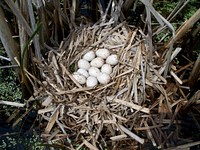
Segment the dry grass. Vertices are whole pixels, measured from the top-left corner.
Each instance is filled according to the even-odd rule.
[[[170,63],[182,49],[177,47],[173,52],[173,45],[175,36],[175,32],[171,24],[156,11],[148,1],[141,0],[146,8],[145,33],[140,29],[127,24],[121,10],[123,6],[123,0],[115,1],[110,0],[105,13],[99,4],[100,17],[100,21],[91,26],[85,26],[81,17],[81,23],[77,25],[77,19],[74,14],[77,6],[76,1],[63,1],[63,5],[58,0],[54,3],[49,2],[37,8],[43,27],[41,33],[40,39],[45,49],[48,49],[47,58],[44,59],[37,48],[38,43],[36,38],[34,42],[35,56],[31,58],[34,67],[37,66],[41,74],[24,69],[26,75],[33,87],[34,91],[34,95],[27,100],[27,111],[15,121],[14,125],[18,124],[23,117],[35,106],[30,104],[35,100],[40,102],[38,113],[44,126],[41,136],[50,144],[57,142],[62,143],[73,150],[78,143],[78,149],[85,147],[92,149],[103,149],[110,146],[114,147],[128,145],[135,149],[149,142],[155,147],[160,148],[168,147],[173,142],[179,138],[177,125],[181,123],[181,120],[177,120],[177,115],[182,107],[186,107],[195,101],[199,96],[189,104],[186,96],[182,90],[189,87],[180,86],[183,82],[181,78],[176,75],[189,66],[186,66],[178,70]],[[111,76],[112,80],[108,85],[99,85],[93,88],[88,88],[81,85],[73,78],[72,74],[77,68],[77,62],[87,51],[91,50],[95,51],[101,48],[107,48],[110,52],[118,55],[119,63],[114,68]],[[169,43],[168,48],[165,52],[160,55],[154,48],[152,37],[157,33],[162,31],[168,26],[173,36]],[[34,28],[30,31],[19,12],[12,10],[30,36]],[[154,16],[160,25],[155,33],[152,33],[152,16]],[[19,107],[23,104],[3,102],[5,104]],[[50,45],[44,42],[44,37],[49,37]],[[31,15],[31,11],[29,9],[29,17],[32,23],[35,23]],[[172,77],[175,83],[167,82],[167,76],[170,80]],[[15,4],[10,2],[9,8]],[[12,119],[16,116],[12,115],[8,120]],[[69,34],[67,40],[63,39],[67,35]],[[59,44],[60,38],[64,40]],[[39,75],[42,79],[37,79]],[[177,92],[182,93],[177,96]],[[175,130],[170,128],[175,126]],[[49,7],[54,4],[54,7]]]
[[[175,100],[173,97],[176,89],[165,89],[166,80],[162,75],[165,68],[165,64],[160,66],[154,64],[154,59],[160,56],[155,52],[151,61],[149,58],[150,53],[148,45],[145,42],[145,37],[141,30],[134,27],[129,26],[124,22],[114,27],[111,19],[110,22],[96,24],[91,27],[82,28],[72,34],[69,41],[63,41],[58,51],[48,51],[48,59],[41,62],[35,60],[40,70],[42,70],[43,78],[41,83],[38,79],[39,88],[33,84],[35,91],[35,99],[39,99],[41,104],[41,108],[38,113],[47,124],[42,135],[47,141],[52,142],[67,139],[68,143],[73,147],[75,142],[92,149],[96,149],[104,147],[110,143],[122,141],[131,140],[137,147],[137,142],[144,145],[145,141],[150,140],[154,146],[164,145],[171,136],[162,131],[162,128],[175,123],[175,117],[184,100],[180,99]],[[107,48],[110,52],[118,55],[119,59],[119,64],[114,67],[112,74],[112,79],[110,83],[106,85],[99,85],[94,88],[88,88],[81,85],[72,77],[73,70],[77,70],[77,62],[87,51],[92,50],[96,51],[99,48]],[[177,49],[172,56],[171,61],[175,56],[176,52],[181,50]],[[36,79],[29,74],[29,80]],[[70,43],[68,47],[65,47],[65,43]]]

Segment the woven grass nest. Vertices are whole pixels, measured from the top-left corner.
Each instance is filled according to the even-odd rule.
[[[34,95],[35,99],[39,99],[41,103],[41,108],[38,113],[46,124],[43,136],[47,141],[55,142],[61,140],[67,142],[71,148],[78,144],[78,149],[85,146],[91,149],[102,149],[108,145],[114,143],[121,141],[128,141],[130,145],[144,144],[150,140],[155,147],[165,141],[168,136],[159,128],[173,122],[173,107],[179,103],[172,99],[173,95],[164,89],[166,81],[162,76],[164,69],[164,65],[159,66],[154,63],[154,58],[160,57],[155,52],[150,60],[150,52],[146,41],[146,37],[140,29],[128,25],[124,22],[114,26],[111,20],[110,22],[96,24],[90,27],[84,27],[72,33],[67,40],[63,41],[57,51],[52,50],[48,52],[48,58],[37,65],[43,75],[42,83],[38,81],[40,86],[34,86],[35,91]],[[100,48],[106,48],[112,53],[117,53],[119,62],[114,68],[112,73],[111,80],[107,85],[99,85],[93,88],[89,88],[79,84],[72,76],[73,72],[77,69],[77,62],[87,51],[91,50],[95,51]]]

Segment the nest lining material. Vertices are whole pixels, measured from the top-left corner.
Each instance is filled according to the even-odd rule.
[[[172,117],[172,108],[178,104],[168,95],[164,89],[166,81],[162,76],[165,67],[154,64],[154,61],[149,59],[149,50],[144,35],[141,30],[129,26],[124,22],[114,27],[111,23],[97,24],[91,27],[86,27],[72,33],[69,39],[61,44],[59,51],[49,51],[48,58],[43,62],[38,64],[39,68],[42,72],[43,76],[43,82],[39,82],[40,85],[39,89],[34,83],[35,94],[35,98],[41,100],[41,108],[38,113],[47,124],[43,136],[49,141],[55,141],[63,139],[67,139],[69,143],[75,141],[90,148],[96,148],[102,144],[106,145],[107,141],[120,141],[130,139],[134,142],[136,141],[143,145],[146,138],[139,136],[141,132],[146,134],[154,146],[160,144],[160,139],[165,139],[167,135],[163,134],[159,128],[163,125],[153,120],[160,114],[170,114],[163,117],[169,121]],[[109,49],[111,53],[116,53],[119,58],[119,63],[114,68],[111,76],[112,80],[108,85],[99,85],[94,88],[88,88],[80,85],[72,76],[73,71],[77,70],[77,62],[87,51],[92,50],[96,51],[99,48],[105,48]],[[157,92],[157,97],[152,98],[150,92]],[[68,48],[63,49],[68,42]],[[153,59],[159,56],[154,54]]]

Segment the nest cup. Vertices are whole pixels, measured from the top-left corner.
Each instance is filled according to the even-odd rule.
[[[84,29],[81,34],[77,35],[71,42],[70,46],[67,51],[64,51],[65,55],[61,58],[66,67],[70,74],[72,74],[78,70],[78,61],[83,58],[84,54],[85,54],[89,51],[93,51],[95,52],[99,49],[104,48],[109,50],[110,54],[116,54],[118,57],[119,63],[113,66],[113,70],[111,74],[111,81],[106,85],[99,84],[96,88],[85,88],[85,85],[81,85],[68,76],[64,79],[72,82],[73,86],[71,87],[77,87],[89,90],[89,91],[94,92],[98,90],[98,93],[104,95],[115,95],[117,91],[124,87],[122,84],[127,85],[129,81],[128,78],[131,79],[132,74],[134,71],[136,59],[135,57],[136,51],[139,45],[139,39],[143,36],[134,33],[140,33],[135,30],[134,32],[124,26],[116,31],[114,31],[109,35],[104,36],[100,34],[109,32],[113,28],[105,26],[104,29],[102,26],[98,31],[95,27],[91,28]],[[129,43],[130,34],[134,34],[135,38]],[[129,49],[127,48],[127,44],[131,44]],[[101,40],[105,37],[105,40]],[[95,33],[95,38],[94,36]],[[106,94],[105,92],[106,89]]]
[[[106,144],[101,141],[109,140],[113,141],[118,140],[122,140],[128,137],[128,136],[142,144],[144,143],[144,139],[143,139],[132,132],[132,129],[128,130],[127,127],[130,127],[134,124],[140,126],[140,122],[144,119],[140,116],[142,115],[151,113],[145,100],[145,92],[144,88],[146,84],[144,80],[145,76],[144,72],[147,61],[148,50],[143,39],[142,32],[133,27],[129,27],[124,23],[114,26],[111,24],[106,23],[99,25],[95,25],[91,27],[87,27],[79,30],[72,35],[69,40],[64,42],[58,52],[49,51],[49,53],[47,62],[40,66],[44,74],[44,80],[42,90],[38,93],[37,97],[43,97],[42,102],[42,108],[39,112],[48,123],[45,129],[45,136],[50,137],[48,140],[61,138],[52,133],[58,132],[63,134],[63,137],[67,137],[68,141],[75,141],[79,143],[83,142],[82,137],[90,143],[96,143],[101,140],[100,144]],[[111,54],[117,54],[119,62],[113,68],[111,75],[111,81],[107,84],[104,85],[100,84],[93,88],[89,88],[84,85],[80,85],[72,76],[73,72],[78,70],[77,62],[84,56],[82,55],[91,50],[96,52],[99,48],[105,48],[109,50]],[[153,76],[153,71],[147,72]]]

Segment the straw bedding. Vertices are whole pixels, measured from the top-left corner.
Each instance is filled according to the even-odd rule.
[[[150,53],[144,33],[139,29],[128,25],[124,22],[114,25],[111,19],[109,22],[96,24],[90,27],[82,27],[70,34],[67,40],[64,40],[57,51],[52,50],[48,52],[48,57],[42,62],[36,62],[43,76],[42,83],[38,80],[37,84],[33,84],[35,92],[33,96],[41,102],[41,108],[38,112],[42,119],[42,122],[46,122],[43,137],[48,141],[54,142],[65,139],[73,147],[74,143],[78,144],[80,149],[84,145],[91,149],[101,149],[110,143],[129,140],[136,144],[138,143],[143,144],[148,140],[155,146],[165,143],[169,133],[164,133],[161,127],[166,127],[173,123],[175,108],[178,109],[177,105],[182,103],[179,99],[174,100],[174,89],[165,90],[166,79],[161,75],[165,69],[164,65],[159,66],[154,63],[159,56],[157,53],[153,53],[152,59],[150,59]],[[107,48],[110,52],[118,55],[119,62],[114,68],[111,77],[111,82],[105,85],[99,85],[94,88],[88,88],[81,85],[73,78],[72,73],[77,70],[77,62],[87,51],[91,50],[95,51],[100,48]]]

